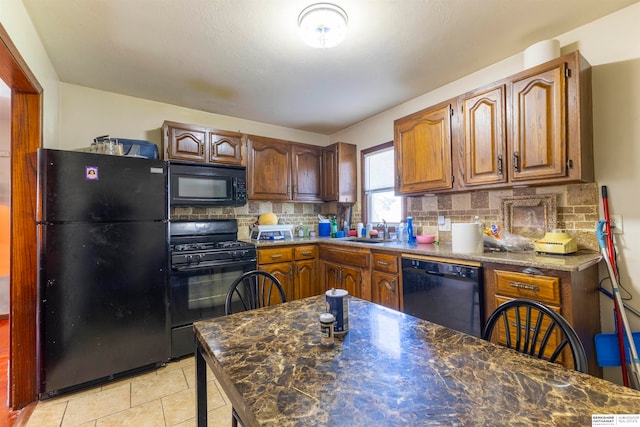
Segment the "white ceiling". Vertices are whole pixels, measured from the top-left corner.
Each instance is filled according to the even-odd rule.
[[[62,82],[74,84],[215,113],[324,134],[331,134],[371,116],[520,52],[538,41],[551,38],[638,1],[634,0],[332,0],[347,12],[349,19],[348,37],[341,45],[327,50],[308,48],[297,37],[297,19],[300,11],[315,0],[22,0]]]

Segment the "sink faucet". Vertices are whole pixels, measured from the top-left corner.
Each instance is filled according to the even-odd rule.
[[[382,225],[383,231],[383,238],[385,239],[389,239],[390,237],[388,229],[388,225],[384,219],[382,219],[383,223]]]

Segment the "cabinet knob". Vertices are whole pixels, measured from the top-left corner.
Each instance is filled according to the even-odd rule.
[[[513,155],[514,172],[520,172],[519,158],[519,154],[518,152],[514,152]]]
[[[497,161],[498,175],[503,175],[503,157],[501,154],[499,156],[498,154]]]

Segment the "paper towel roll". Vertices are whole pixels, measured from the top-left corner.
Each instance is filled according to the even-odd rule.
[[[551,60],[560,56],[560,42],[554,38],[550,40],[543,40],[527,48],[524,52],[524,70]]]
[[[454,223],[452,226],[452,252],[457,253],[483,253],[483,241],[481,224],[477,223]]]

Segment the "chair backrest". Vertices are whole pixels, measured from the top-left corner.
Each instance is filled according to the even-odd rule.
[[[267,272],[259,270],[253,270],[245,273],[236,279],[230,287],[226,297],[225,306],[225,314],[229,315],[233,313],[255,309],[273,304],[286,302],[285,292],[281,284],[276,277]]]
[[[586,373],[588,370],[586,352],[576,332],[562,316],[540,302],[524,299],[514,299],[501,304],[490,316],[483,331],[482,338],[490,341],[495,331],[500,330],[498,341],[508,347],[525,354],[552,362],[557,362],[559,357],[568,345],[573,359],[574,370]]]

